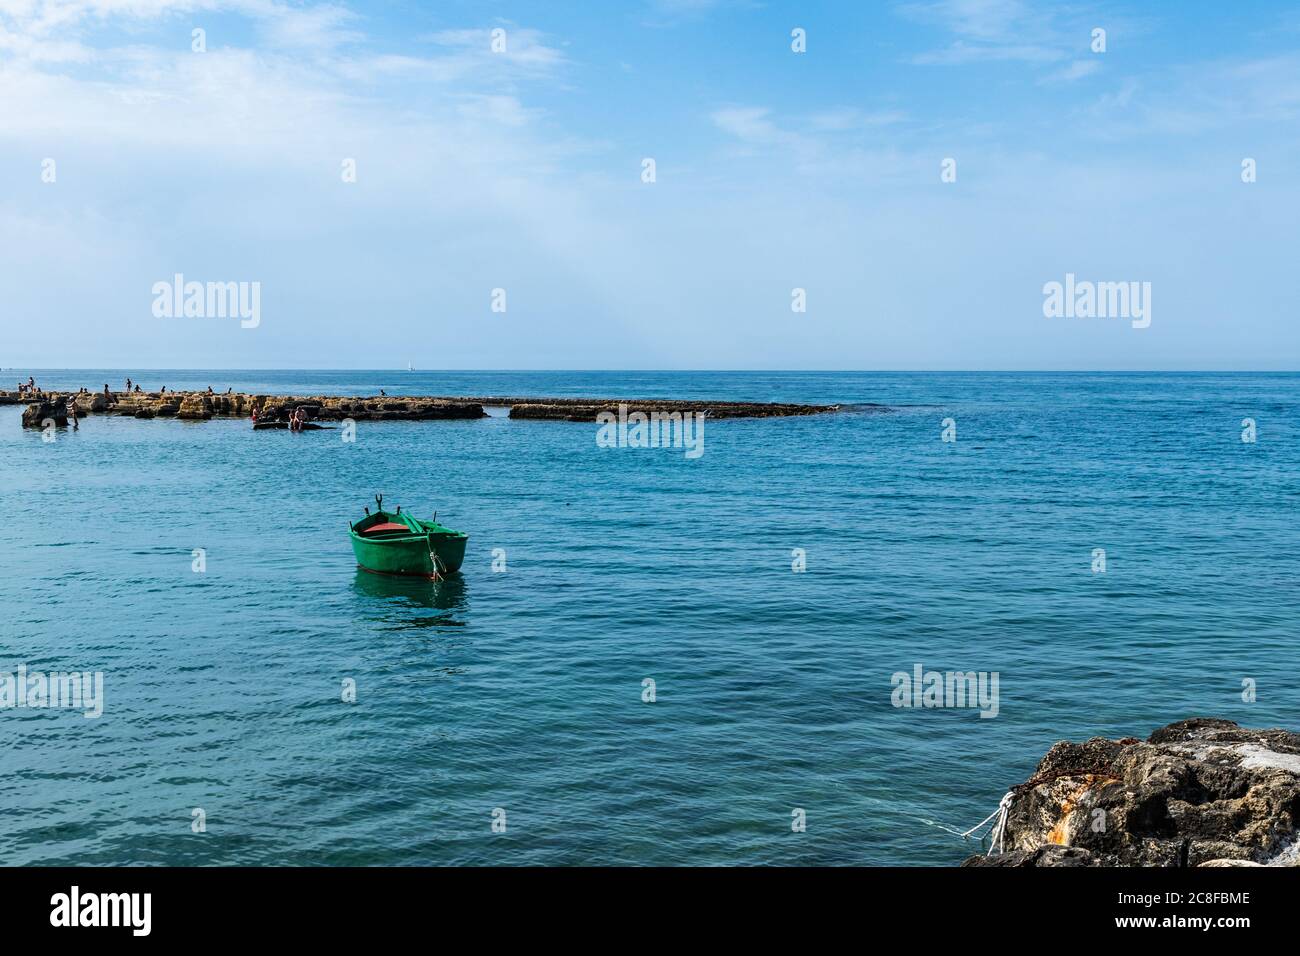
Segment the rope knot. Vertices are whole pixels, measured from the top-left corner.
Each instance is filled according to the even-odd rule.
[[[999,854],[1004,853],[1004,843],[1006,824],[1009,810],[1015,794],[1014,790],[1006,793],[1000,801],[996,810],[978,824],[960,835],[964,838],[969,838],[996,818],[996,821],[989,832],[990,846],[986,856],[992,856],[995,848]]]

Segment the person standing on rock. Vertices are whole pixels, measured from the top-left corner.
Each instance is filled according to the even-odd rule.
[[[67,405],[67,411],[73,430],[79,430],[79,421],[78,408],[75,399]]]
[[[129,394],[132,390],[132,381],[128,376],[126,379],[126,392]]]

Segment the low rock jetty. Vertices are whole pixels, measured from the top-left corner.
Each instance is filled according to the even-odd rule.
[[[524,398],[497,397],[471,399],[486,406],[509,407],[511,418],[592,422],[603,412],[619,415],[621,405],[627,412],[660,413],[679,413],[702,412],[713,419],[785,417],[821,414],[837,411],[841,406],[806,405],[802,404],[700,401],[653,399]]]
[[[49,418],[63,425],[71,412],[80,417],[92,414],[128,416],[144,419],[165,418],[200,421],[218,418],[251,418],[255,410],[260,421],[286,421],[295,408],[303,408],[309,421],[378,421],[476,419],[487,417],[489,407],[508,408],[510,418],[594,422],[601,412],[687,413],[700,412],[711,418],[761,418],[811,415],[838,411],[840,405],[818,405],[649,399],[637,400],[615,399],[514,397],[346,396],[280,396],[232,392],[212,393],[206,391],[164,392],[82,392],[0,392],[0,404],[25,404],[23,426],[38,427]]]
[[[1193,866],[1300,866],[1300,735],[1279,729],[1250,730],[1228,720],[1193,718],[1158,729],[1147,740],[1094,738],[1083,743],[1059,742],[1047,752],[1032,779],[1011,789],[1001,836],[1003,852],[969,858],[962,866]]]

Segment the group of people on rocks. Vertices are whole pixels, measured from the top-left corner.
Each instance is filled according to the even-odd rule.
[[[33,377],[29,376],[27,383],[19,381],[17,387],[18,395],[43,395],[42,389],[38,386]],[[128,377],[125,381],[125,394],[138,394],[142,393],[141,385]],[[104,383],[103,393],[106,398],[111,398],[110,384]],[[210,396],[217,395],[212,387],[208,386],[205,393]],[[159,394],[164,396],[167,392],[166,385],[160,387]],[[224,394],[228,396],[233,394],[233,387],[229,387]],[[84,387],[78,390],[78,394],[88,393]]]
[[[288,428],[292,431],[301,431],[310,419],[306,406],[297,406],[289,413]],[[18,395],[39,396],[45,394],[35,381],[33,376],[29,376],[27,383],[18,382]],[[68,400],[69,417],[74,428],[78,427],[78,410],[75,398],[83,395],[90,396],[89,391],[83,387],[77,390],[76,396]],[[127,376],[125,383],[125,394],[142,394],[142,386]],[[112,402],[113,398],[109,383],[104,383],[103,395],[107,402]],[[280,407],[274,410],[273,421],[281,421],[286,408]],[[259,410],[255,407],[252,413],[252,420],[255,425],[259,420],[267,418],[267,414],[262,414],[259,419]],[[217,394],[212,387],[208,386],[205,393],[210,397]],[[161,397],[167,394],[167,386],[161,386],[158,393]],[[227,397],[233,394],[233,386],[224,393]]]
[[[305,406],[297,406],[289,413],[288,426],[289,431],[302,431],[304,426],[310,420]],[[276,422],[280,421],[285,410],[283,406],[272,409],[261,411],[255,406],[252,411],[251,420],[254,425],[262,421],[271,421]]]
[[[35,381],[34,376],[30,376],[25,384],[20,380],[17,384],[17,391],[19,396],[39,396],[45,394],[41,388]],[[142,394],[142,388],[138,382],[133,382],[129,376],[125,381],[125,394]],[[112,401],[112,394],[108,383],[104,383],[103,394],[106,400]],[[167,386],[160,386],[159,396],[167,394]],[[78,390],[77,395],[89,394],[88,390],[83,387]],[[210,397],[216,394],[211,386],[207,386],[207,393]],[[233,387],[227,389],[226,395],[233,395]]]

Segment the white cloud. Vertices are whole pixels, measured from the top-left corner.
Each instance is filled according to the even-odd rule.
[[[634,229],[608,220],[609,183],[576,177],[571,159],[591,146],[543,130],[533,93],[561,77],[569,61],[534,28],[508,27],[508,53],[490,53],[488,29],[449,31],[427,38],[424,56],[375,52],[357,33],[365,24],[334,5],[296,8],[267,3],[221,4],[223,11],[241,10],[255,29],[256,48],[211,45],[205,54],[190,53],[188,41],[165,47],[142,45],[140,31],[128,31],[129,45],[86,46],[86,69],[64,69],[47,56],[56,41],[95,35],[99,16],[162,17],[197,6],[182,3],[58,5],[0,0],[6,36],[31,40],[20,57],[13,40],[1,47],[0,171],[11,185],[0,212],[11,227],[0,238],[0,284],[10,291],[10,315],[60,315],[70,364],[213,363],[236,367],[334,363],[373,345],[368,362],[380,361],[382,330],[428,308],[431,323],[410,335],[437,334],[439,353],[473,364],[499,364],[500,328],[462,319],[486,311],[487,289],[509,283],[512,312],[594,303],[565,323],[577,340],[650,335],[623,318],[652,302],[671,307],[643,267],[655,250],[626,258],[640,241]],[[228,337],[214,325],[157,326],[147,308],[151,282],[174,273],[262,280],[270,313],[257,334]],[[565,341],[535,322],[513,330],[510,346],[535,361],[563,366]],[[24,323],[7,345],[36,357],[46,351],[38,327]],[[32,156],[57,159],[58,183],[42,185]],[[357,182],[341,182],[341,161],[356,159]]]
[[[1139,18],[1067,5],[1030,4],[1020,0],[928,0],[900,3],[895,10],[906,19],[935,29],[948,38],[943,45],[910,56],[913,64],[955,66],[983,63],[1019,63],[1044,69],[1074,58],[1076,62],[1054,73],[1055,80],[1079,79],[1097,67],[1080,65],[1079,58],[1087,59],[1093,27],[1105,26],[1111,36],[1121,36],[1129,43],[1151,27],[1149,23]]]
[[[533,29],[508,26],[498,27],[505,31],[505,50],[494,53],[491,44],[491,29],[447,30],[428,35],[421,39],[453,52],[464,65],[497,66],[503,64],[534,75],[552,72],[566,63],[564,55],[557,49],[546,44],[543,34]]]
[[[809,119],[809,126],[815,130],[829,132],[848,132],[875,129],[898,124],[906,121],[908,115],[899,110],[888,110],[868,111],[847,108],[824,111],[814,114]]]
[[[328,50],[364,39],[364,34],[352,28],[358,19],[357,15],[345,7],[328,4],[317,7],[301,8],[275,6],[261,16],[263,39],[274,47]]]
[[[1061,51],[1047,46],[1034,44],[994,43],[974,44],[963,41],[957,41],[942,49],[923,53],[914,56],[912,62],[919,65],[961,65],[983,62],[1021,62],[1035,64],[1045,64],[1057,62],[1066,55]]]
[[[901,8],[904,13],[920,21],[941,24],[953,32],[974,40],[991,43],[1002,43],[1019,30],[1029,15],[1026,5],[1018,0],[933,0],[933,2],[904,4]]]
[[[782,133],[770,119],[770,109],[755,107],[730,107],[718,110],[711,114],[711,119],[719,129],[747,143],[766,144],[788,141],[792,138],[792,134]]]
[[[1156,136],[1221,136],[1228,131],[1262,126],[1270,130],[1269,139],[1279,135],[1291,150],[1297,138],[1294,123],[1300,116],[1300,56],[1289,54],[1270,57],[1209,62],[1144,75],[1141,79],[1128,77],[1115,89],[1101,94],[1085,111],[1095,121],[1086,125],[1097,139],[1124,140]],[[1258,129],[1246,133],[1241,149],[1260,142]]]
[[[1046,82],[1072,82],[1092,75],[1100,69],[1101,63],[1099,58],[1075,60],[1066,67],[1052,74],[1046,78]]]

